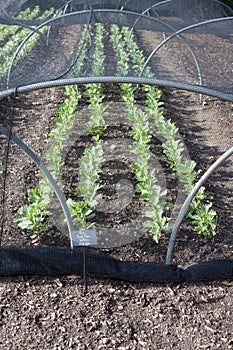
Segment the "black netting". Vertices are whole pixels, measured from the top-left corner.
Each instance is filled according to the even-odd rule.
[[[173,265],[159,265],[155,263],[138,263],[126,262],[111,258],[109,255],[91,250],[87,250],[86,265],[86,270],[88,275],[104,278],[118,279],[136,282],[171,283],[192,282],[231,279],[233,278],[233,261],[225,260],[212,261],[191,265],[184,268]],[[12,247],[7,247],[0,250],[0,276],[33,275],[42,275],[53,276],[70,275],[74,274],[79,275],[83,275],[83,249],[77,248],[72,251],[67,248],[56,247],[50,248],[31,248],[29,247],[20,249]]]

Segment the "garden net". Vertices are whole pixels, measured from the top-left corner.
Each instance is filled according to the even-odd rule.
[[[196,92],[200,94],[201,102],[205,102],[203,95],[213,96],[226,101],[233,101],[233,9],[220,1],[177,0],[157,1],[153,0],[143,1],[81,1],[75,0],[29,1],[0,1],[0,96],[4,101],[1,116],[1,154],[1,196],[2,234],[4,230],[4,217],[11,214],[6,213],[5,203],[9,195],[6,190],[8,178],[8,160],[10,149],[10,138],[14,143],[11,149],[12,154],[17,144],[26,153],[49,180],[59,199],[50,210],[57,215],[60,204],[66,216],[66,223],[56,227],[63,232],[76,232],[62,193],[63,189],[59,181],[51,178],[42,160],[46,163],[46,159],[40,154],[47,149],[44,143],[36,153],[32,152],[35,135],[31,136],[30,145],[22,143],[20,130],[23,120],[19,115],[17,101],[21,102],[27,110],[27,104],[25,92],[67,85],[77,86],[77,98],[81,84],[100,83],[124,83],[145,84]],[[115,260],[104,254],[90,250],[87,254],[88,274],[139,281],[176,282],[191,280],[209,280],[217,278],[232,278],[233,268],[230,260],[205,263],[184,268],[168,265],[129,263]],[[75,273],[80,274],[83,270],[83,248],[76,248],[72,251],[67,248],[54,248],[1,248],[0,255],[1,266],[0,271],[1,276],[21,274],[46,274],[50,275]],[[128,243],[141,236],[140,224],[131,234],[130,225],[124,232],[120,230],[112,232],[111,228],[107,228],[105,234],[99,232],[99,247],[107,248]],[[73,128],[71,133],[82,133],[81,126],[87,122],[81,117]],[[35,133],[44,134],[38,121],[35,125]],[[65,146],[70,148],[75,145],[64,139]],[[110,105],[110,120],[116,105]],[[13,133],[15,124],[18,129],[18,136]],[[166,180],[161,178],[160,182],[166,186]],[[99,47],[103,49],[100,56]],[[38,100],[40,95],[34,95]]]
[[[175,0],[171,1],[51,1],[14,1],[4,2],[0,7],[0,23],[2,23],[1,60],[1,92],[11,88],[64,78],[108,77],[113,81],[113,77],[152,78],[163,81],[198,87],[202,87],[232,95],[233,90],[232,81],[232,30],[233,12],[229,7],[218,1],[200,1]],[[130,34],[139,40],[146,36],[147,45],[142,48],[145,59],[143,67],[135,68],[137,57],[132,50],[127,71],[119,71],[108,36],[105,39],[105,45],[103,70],[98,72],[93,71],[92,64],[95,44],[94,35],[96,29],[94,24],[98,22],[109,26],[113,24],[121,26],[127,26],[130,30]],[[26,10],[30,8],[30,16]],[[86,59],[81,59],[84,53]]]

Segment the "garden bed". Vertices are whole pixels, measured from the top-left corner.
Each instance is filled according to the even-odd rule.
[[[129,349],[231,349],[233,345],[233,310],[232,305],[233,289],[232,282],[227,281],[190,284],[158,285],[139,283],[133,283],[96,278],[88,278],[88,292],[84,295],[83,280],[81,276],[73,275],[59,278],[43,277],[28,277],[2,278],[0,282],[0,325],[1,329],[0,349],[112,349],[124,350]],[[231,122],[233,110],[231,103],[207,97],[205,107],[199,103],[199,95],[185,91],[164,89],[162,98],[164,105],[164,116],[177,124],[181,136],[187,148],[191,158],[197,162],[198,168],[204,171],[232,144],[233,127]],[[207,195],[217,213],[216,236],[207,240],[197,234],[189,220],[184,221],[178,235],[172,261],[182,267],[193,263],[215,259],[232,258],[233,249],[232,230],[232,189],[232,159],[229,159],[210,179],[206,185]],[[39,180],[39,173],[37,168],[13,142],[10,149],[5,190],[5,200],[2,230],[2,246],[69,246],[70,242],[67,233],[59,232],[59,227],[52,223],[48,232],[35,239],[30,239],[30,230],[21,230],[13,220],[20,206],[27,202],[27,190],[35,187]],[[0,121],[9,124],[13,117],[13,132],[43,159],[48,146],[48,134],[54,126],[53,120],[64,100],[64,88],[52,88],[17,95],[13,104],[11,98],[0,101]],[[135,191],[135,180],[129,166],[127,157],[118,157],[117,160],[108,160],[101,175],[102,192],[107,203],[114,203],[118,209],[121,204],[115,185],[120,183],[125,191],[130,183],[133,190],[132,200],[120,211],[106,214],[97,208],[96,222],[98,227],[107,227],[111,230],[135,219],[142,206]],[[140,231],[136,238],[129,244],[119,244],[119,247],[101,247],[103,251],[120,260],[131,261],[164,263],[169,236],[169,232],[163,234],[158,245],[148,231]],[[83,132],[90,114],[88,110],[87,99],[83,98],[79,101],[76,125],[80,138],[68,145],[62,174],[63,188],[66,195],[71,195],[77,183],[76,167],[85,147],[90,144],[91,138]],[[118,85],[106,85],[105,90],[105,103],[109,105],[106,121],[109,126],[102,136],[107,148],[116,139],[120,141],[120,150],[123,154],[127,151],[124,146],[129,138],[129,126],[125,121],[126,108],[120,97],[120,89]],[[160,142],[153,136],[151,147],[160,165],[169,189],[169,200],[174,203],[177,193],[177,181],[173,179],[163,156]],[[74,50],[74,37],[69,38],[64,31],[65,51]],[[138,108],[144,104],[144,96],[139,94],[136,101]],[[3,156],[7,142],[3,137],[0,142]],[[136,38],[142,48],[145,37],[141,36]],[[180,62],[174,58],[174,62],[166,62],[169,67]],[[2,173],[1,186],[4,186],[4,177]],[[155,47],[150,37],[150,44]],[[121,183],[121,179],[129,181]]]
[[[183,285],[159,286],[103,280],[91,278],[88,282],[88,293],[84,296],[82,280],[80,276],[69,276],[57,279],[34,277],[5,278],[1,280],[1,306],[2,348],[31,349],[42,347],[46,349],[72,348],[81,349],[168,349],[172,348],[183,349],[194,348],[225,349],[232,348],[232,286],[229,281],[195,285],[187,284]],[[232,126],[230,122],[232,107],[230,103],[207,98],[208,105],[204,106],[199,105],[199,96],[182,91],[166,90],[163,95],[165,106],[164,115],[177,123],[179,130],[192,158],[198,162],[198,167],[204,170],[221,154],[230,146],[232,138]],[[230,159],[210,180],[206,186],[209,199],[213,200],[213,206],[218,214],[217,235],[213,238],[208,240],[198,236],[187,221],[183,224],[178,236],[174,253],[174,262],[181,265],[225,257],[232,258],[232,163]],[[58,232],[55,227],[32,243],[29,231],[20,230],[12,219],[18,208],[26,199],[26,190],[38,182],[38,170],[12,143],[8,167],[7,190],[2,243],[6,245],[69,245],[68,237]],[[16,100],[13,131],[41,156],[46,148],[47,135],[52,126],[52,119],[63,99],[63,90],[56,88],[20,95]],[[122,260],[164,262],[169,234],[164,235],[157,246],[150,235],[146,234],[130,244],[118,248],[106,249],[109,254]],[[108,141],[112,137],[124,138],[129,131],[121,119],[120,123],[110,128],[105,136]],[[117,169],[117,163],[109,164],[108,172],[109,178],[119,179],[125,176],[130,176],[124,162],[120,162],[121,170]],[[126,112],[111,86],[110,100],[117,105],[116,112],[119,116]],[[131,206],[130,211],[116,217],[117,223],[133,217],[135,208]],[[11,116],[7,101],[1,101],[1,115],[5,117],[7,112]],[[85,103],[81,103],[79,107],[78,118],[87,110]],[[115,197],[114,187],[107,195]],[[84,137],[82,147],[88,143],[88,139]]]

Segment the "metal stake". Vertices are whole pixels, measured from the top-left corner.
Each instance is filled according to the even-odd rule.
[[[87,248],[85,245],[83,248],[83,279],[84,289],[84,293],[85,295],[88,291],[87,274]]]

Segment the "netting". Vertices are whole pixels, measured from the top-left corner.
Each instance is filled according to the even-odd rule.
[[[51,2],[35,1],[12,2],[1,4],[1,16],[0,20],[2,24],[1,37],[1,91],[16,87],[64,78],[109,77],[112,81],[113,77],[150,78],[190,87],[201,87],[227,94],[231,99],[233,90],[232,81],[232,10],[226,5],[218,1],[188,1],[175,0],[171,1],[98,1],[81,2],[77,1],[55,1]],[[130,30],[128,41],[134,36],[140,41],[142,37],[147,37],[148,45],[143,48],[144,64],[135,69],[138,58],[132,48],[131,58],[128,69],[120,72],[111,48],[110,35],[106,36],[105,43],[103,70],[95,73],[90,63],[96,58],[93,56],[95,44],[93,38],[95,31],[95,23],[103,23],[109,26],[113,24],[121,26],[127,26]]]
[[[86,259],[86,266],[89,276],[96,277],[116,279],[137,282],[170,283],[192,282],[231,279],[233,275],[233,262],[230,260],[220,260],[205,262],[184,267],[173,265],[161,265],[151,262],[146,263],[134,262],[136,263],[121,261],[113,258],[105,254],[91,250],[89,250]],[[83,274],[83,253],[82,249],[76,249],[70,252],[70,249],[58,247],[51,248],[47,247],[33,248],[24,248],[20,249],[9,247],[1,249],[0,258],[1,263],[0,268],[0,276],[6,276],[29,275],[56,276],[76,274],[78,276]]]
[[[98,148],[99,139],[107,125],[120,128],[128,119],[128,127],[136,121],[129,118],[128,111],[121,99],[111,98],[111,85],[121,86],[124,102],[128,103],[131,92],[124,84],[134,84],[133,101],[143,125],[152,122],[145,119],[145,110],[153,116],[152,110],[156,110],[161,119],[159,103],[151,107],[142,105],[139,95],[149,101],[154,92],[149,87],[154,86],[185,90],[200,94],[200,101],[205,103],[204,95],[217,98],[221,101],[233,102],[233,9],[218,0],[194,1],[185,0],[147,1],[71,1],[0,1],[0,97],[4,102],[0,117],[1,149],[0,159],[1,189],[1,236],[6,230],[6,205],[13,190],[6,191],[11,175],[8,162],[14,165],[23,160],[25,173],[32,166],[21,155],[27,155],[43,175],[39,181],[44,185],[42,192],[31,192],[34,201],[41,197],[52,222],[61,233],[65,245],[71,244],[71,248],[0,248],[0,275],[32,274],[55,275],[76,273],[81,275],[87,268],[90,275],[118,278],[136,281],[173,282],[208,280],[233,277],[232,260],[211,262],[184,268],[171,265],[173,247],[178,229],[193,199],[203,184],[220,165],[232,155],[233,148],[228,148],[205,173],[196,184],[189,187],[188,195],[181,175],[176,182],[178,197],[175,202],[169,229],[172,233],[168,247],[166,265],[121,262],[101,253],[73,248],[77,245],[88,245],[109,248],[131,243],[144,234],[145,219],[135,213],[134,224],[126,218],[132,208],[125,212],[125,225],[116,224],[113,231],[111,222],[104,221],[106,213],[117,213],[130,202],[138,206],[136,211],[141,209],[133,195],[130,185],[132,174],[127,172],[127,178],[121,181],[111,208],[107,201],[97,202],[102,214],[97,232],[83,223],[81,227],[75,222],[73,212],[79,210],[88,217],[93,215],[92,206],[75,208],[72,195],[68,203],[66,198],[76,180],[73,161],[77,153],[79,161],[83,161],[80,148],[89,145],[85,138],[86,126],[92,124],[92,132],[96,146],[92,148],[96,159],[110,163],[114,155],[118,162],[122,162],[121,156],[124,152],[124,165],[135,162],[135,155],[125,152],[133,146],[124,134],[124,144],[115,138],[113,144],[103,137],[102,149]],[[50,107],[52,111],[47,119],[57,114],[55,122],[63,128],[62,136],[42,118],[44,105],[38,107],[41,94],[33,95],[34,102],[28,101],[27,92],[66,85],[66,97],[56,92]],[[163,203],[163,191],[171,185],[153,156],[151,162],[156,171],[161,186],[158,201]],[[93,100],[99,107],[98,113],[83,108],[81,112],[76,108],[84,85],[86,90],[83,95],[91,106]],[[164,142],[160,121],[155,125],[158,129],[155,134],[160,143]],[[104,121],[93,128],[93,123],[107,110]],[[60,97],[65,102],[58,111],[55,107]],[[95,168],[96,175],[88,183],[89,188],[100,175]],[[29,222],[21,221],[21,229],[29,228]],[[42,214],[38,222],[38,226],[47,214],[40,209]],[[105,91],[99,90],[99,83],[106,83]],[[16,207],[11,202],[12,212],[16,218]],[[95,83],[93,92],[86,84]],[[192,164],[186,153],[185,164]],[[25,114],[30,103],[34,109]],[[30,207],[22,206],[21,215]],[[52,204],[50,200],[51,191],[55,193]],[[68,115],[62,120],[66,108],[69,109]],[[71,175],[67,178],[64,171],[68,169]],[[94,161],[89,159],[88,167],[93,166]],[[74,144],[79,137],[80,147]],[[21,161],[16,150],[20,148]],[[109,100],[105,101],[105,95],[110,94]],[[108,225],[103,228],[101,220]],[[159,226],[163,227],[163,217]],[[19,175],[20,182],[24,175]],[[50,104],[49,97],[46,103]]]

